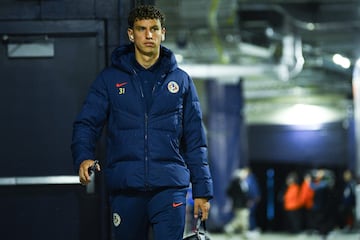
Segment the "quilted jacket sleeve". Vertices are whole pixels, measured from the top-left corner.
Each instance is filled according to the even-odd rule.
[[[209,167],[207,157],[207,147],[205,131],[203,124],[200,104],[194,83],[189,76],[188,94],[185,99],[184,110],[184,133],[182,141],[183,145],[182,151],[187,165],[189,169],[193,192],[193,198],[202,197],[210,199],[213,197],[213,184]]]
[[[94,82],[91,87],[87,97],[83,105],[81,110],[76,119],[73,125],[73,131],[71,148],[73,157],[74,168],[77,173],[81,162],[87,159],[95,159],[95,150],[96,144],[101,134],[105,122],[108,109],[108,98],[106,88],[101,73]]]

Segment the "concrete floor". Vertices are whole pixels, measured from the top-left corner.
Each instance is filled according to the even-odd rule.
[[[259,234],[247,238],[247,240],[322,240],[325,239],[316,234],[301,234],[293,235],[285,233],[259,233]],[[345,233],[338,231],[332,231],[325,240],[360,240],[360,232]],[[240,240],[245,239],[239,234],[240,235],[235,235],[231,237],[224,235],[226,234],[212,233],[207,233],[211,240]]]

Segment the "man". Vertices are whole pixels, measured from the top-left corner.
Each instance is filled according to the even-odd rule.
[[[302,221],[301,223],[302,218],[301,211],[302,203],[300,195],[300,186],[298,182],[298,174],[295,172],[290,172],[286,178],[286,190],[283,197],[285,216],[286,214],[286,222],[288,229],[290,233],[299,233],[302,229]]]
[[[314,196],[315,192],[314,191],[311,187],[312,179],[312,175],[309,171],[304,175],[302,183],[300,187],[300,200],[302,204],[302,209],[304,217],[304,224],[305,230],[309,232],[309,233],[314,230],[314,219],[313,212],[314,200]]]
[[[256,176],[255,176],[250,167],[245,167],[241,169],[241,173],[246,181],[249,188],[248,193],[249,203],[248,205],[250,209],[249,216],[249,236],[253,237],[257,237],[259,233],[257,223],[257,219],[256,214],[258,205],[261,199],[261,193]]]
[[[315,179],[310,185],[314,192],[314,199],[313,212],[314,226],[315,228],[321,236],[322,239],[327,239],[330,232],[334,229],[335,225],[337,202],[337,198],[335,195],[336,192],[334,190],[335,178],[333,174],[330,170],[322,169],[316,170]]]
[[[355,223],[355,219],[356,199],[356,181],[353,177],[353,173],[348,169],[346,169],[343,173],[342,198],[341,196],[339,207],[340,225],[340,226],[343,230],[347,231],[351,231],[354,227]]]
[[[245,180],[245,176],[246,177],[241,169],[237,169],[234,173],[234,175],[229,184],[226,190],[227,197],[228,195],[232,201],[232,205],[233,211],[234,216],[229,223],[225,225],[224,229],[226,234],[230,236],[237,232],[241,232],[241,233],[245,239],[248,233],[249,225],[249,197],[248,199],[249,186]]]
[[[198,217],[200,211],[202,220],[207,220],[210,206],[209,200],[213,197],[212,180],[207,159],[207,147],[200,106],[195,87],[190,77],[178,67],[173,53],[160,44],[165,39],[164,15],[153,6],[138,6],[130,12],[128,19],[128,36],[131,44],[116,48],[112,55],[112,65],[101,72],[91,87],[85,102],[74,124],[72,148],[75,167],[78,171],[81,184],[88,184],[91,180],[88,170],[94,163],[95,145],[105,125],[107,132],[107,146],[105,168],[106,184],[110,194],[110,203],[113,216],[113,226],[116,239],[127,240],[147,240],[149,227],[151,226],[154,240],[179,240],[183,238],[187,189],[191,180],[194,202],[194,218]],[[100,165],[96,163],[96,169],[100,172]]]

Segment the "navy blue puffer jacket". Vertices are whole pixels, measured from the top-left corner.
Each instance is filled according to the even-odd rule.
[[[107,185],[110,191],[125,190],[136,190],[145,191],[168,187],[187,187],[191,180],[193,191],[193,197],[203,197],[212,198],[213,194],[211,177],[207,160],[207,150],[206,139],[202,122],[202,115],[195,87],[191,79],[185,72],[178,68],[174,55],[170,50],[162,46],[160,56],[161,76],[155,84],[152,95],[152,102],[150,107],[147,111],[141,83],[133,66],[134,58],[134,46],[130,44],[117,48],[112,55],[112,65],[102,71],[92,85],[82,108],[74,123],[72,150],[75,168],[77,171],[82,161],[95,158],[95,147],[104,126],[106,126],[107,145],[105,175]]]

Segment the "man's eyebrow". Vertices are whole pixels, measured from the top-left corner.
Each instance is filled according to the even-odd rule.
[[[142,25],[134,25],[135,28],[146,28],[146,26]],[[158,25],[153,25],[149,27],[152,28],[156,28],[160,29],[162,28]]]

